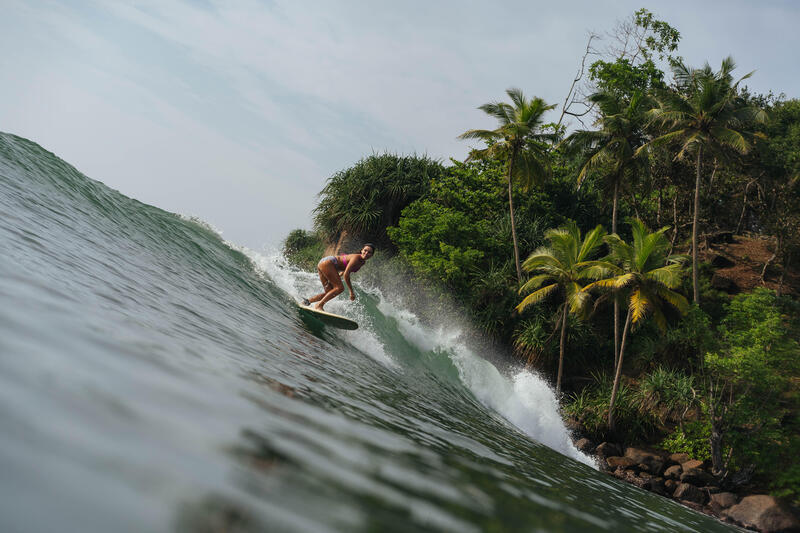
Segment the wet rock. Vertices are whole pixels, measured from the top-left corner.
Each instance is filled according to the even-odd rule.
[[[665,464],[664,458],[660,454],[643,449],[630,447],[625,450],[625,457],[629,458],[640,465],[641,469],[648,472],[659,476],[663,471]]]
[[[703,464],[703,462],[698,460],[690,460],[683,463],[681,463],[682,471],[686,471],[693,468],[702,468]]]
[[[668,479],[664,481],[664,486],[666,491],[669,496],[673,495],[679,484],[676,480],[670,479]]]
[[[676,480],[680,479],[682,472],[682,467],[679,465],[674,465],[667,468],[664,473],[664,477],[668,479]]]
[[[729,492],[721,492],[719,493],[711,494],[709,505],[715,512],[719,513],[723,510],[728,508],[736,504],[739,498],[733,493]]]
[[[667,490],[664,479],[660,477],[652,477],[650,480],[650,489],[651,491],[660,495],[669,497],[672,493]]]
[[[634,485],[640,488],[646,488],[647,480],[645,480],[636,475],[636,473],[631,470],[627,470],[622,467],[618,467],[613,473],[614,477],[616,477],[621,480]]]
[[[679,465],[684,463],[690,460],[689,454],[683,453],[674,453],[669,456],[670,461]]]
[[[603,442],[595,448],[595,453],[602,458],[605,458],[613,456],[619,456],[623,455],[621,449],[618,445],[611,443],[607,442]]]
[[[765,533],[800,531],[800,521],[795,517],[774,498],[767,495],[754,495],[743,498],[741,502],[723,511],[722,516],[739,525],[749,528],[754,528]]]
[[[714,477],[699,468],[689,468],[684,470],[680,477],[680,481],[683,483],[690,483],[697,486],[706,486],[714,481]]]
[[[688,483],[680,483],[673,494],[673,498],[684,501],[696,503],[701,505],[705,503],[706,498],[706,494],[698,488]]]
[[[636,463],[632,460],[630,458],[613,456],[606,459],[606,463],[608,464],[609,468],[613,470],[619,467],[626,469],[632,468]]]
[[[575,447],[580,451],[587,454],[591,453],[594,448],[593,443],[589,439],[585,438],[581,438],[575,442]]]

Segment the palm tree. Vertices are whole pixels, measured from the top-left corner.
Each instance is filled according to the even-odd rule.
[[[666,129],[666,133],[659,136],[644,146],[665,144],[678,140],[681,147],[675,159],[682,159],[687,153],[694,152],[696,160],[696,168],[692,239],[692,257],[693,301],[699,304],[698,263],[698,236],[699,202],[702,159],[704,151],[710,152],[720,157],[727,147],[743,154],[749,151],[750,146],[741,129],[750,121],[762,121],[766,118],[763,110],[750,106],[741,105],[736,97],[739,83],[752,75],[752,71],[734,83],[731,73],[736,66],[730,56],[722,61],[720,70],[715,73],[707,63],[702,69],[689,68],[681,63],[672,68],[678,90],[662,92],[657,98],[659,106],[650,112],[652,119]]]
[[[585,161],[577,177],[579,188],[591,170],[599,170],[606,189],[612,191],[612,209],[611,230],[612,234],[617,234],[617,221],[618,203],[620,187],[626,179],[634,180],[643,166],[641,160],[636,154],[636,150],[645,143],[646,112],[653,108],[653,100],[639,91],[634,92],[628,101],[617,92],[609,91],[598,91],[588,98],[599,109],[599,115],[595,123],[599,130],[577,130],[563,141],[568,153],[579,153],[585,155]],[[616,370],[619,351],[619,301],[614,297],[614,357]]]
[[[586,293],[598,287],[623,292],[629,305],[622,335],[610,402],[608,419],[609,427],[614,432],[614,407],[619,386],[624,353],[630,329],[651,316],[662,330],[666,328],[665,303],[683,313],[689,308],[685,296],[673,291],[681,284],[683,256],[666,256],[671,243],[664,235],[669,226],[652,233],[638,218],[629,220],[634,242],[628,245],[615,233],[604,238],[610,249],[610,256],[604,260],[594,262],[584,273],[600,279],[588,285],[581,290]]]
[[[519,284],[522,279],[512,197],[512,183],[516,178],[526,189],[535,184],[540,184],[550,172],[546,163],[547,149],[545,142],[554,136],[541,132],[542,118],[545,112],[553,109],[556,105],[548,105],[540,98],[526,99],[521,90],[516,88],[510,88],[506,92],[513,103],[493,102],[482,105],[478,108],[500,121],[499,126],[493,130],[472,129],[460,135],[458,139],[480,139],[487,143],[487,148],[471,151],[469,159],[498,158],[507,162],[507,172],[509,207],[516,268]]]
[[[550,295],[560,290],[564,295],[564,302],[561,311],[559,363],[556,384],[556,394],[560,393],[566,335],[567,313],[581,314],[585,309],[590,295],[582,289],[582,281],[588,279],[587,268],[595,264],[588,259],[601,244],[606,231],[599,225],[582,239],[580,231],[574,221],[561,228],[548,230],[544,235],[550,246],[537,248],[523,263],[525,271],[537,273],[520,288],[520,294],[529,293],[515,309],[520,312],[530,305],[540,302]]]

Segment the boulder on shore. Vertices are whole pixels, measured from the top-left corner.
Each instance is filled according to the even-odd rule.
[[[703,464],[703,462],[698,460],[690,460],[683,463],[681,463],[682,471],[686,471],[690,469],[697,469],[702,468]]]
[[[663,471],[665,464],[665,460],[660,454],[639,448],[628,447],[625,451],[625,457],[629,458],[640,465],[642,470],[646,471],[655,475],[660,475]]]
[[[795,517],[774,498],[767,495],[754,495],[743,498],[741,502],[723,511],[722,515],[735,523],[744,527],[756,529],[764,533],[774,533],[800,531],[800,521]]]
[[[593,451],[594,447],[593,443],[589,439],[585,438],[581,438],[575,442],[575,447],[580,451],[587,454],[591,453]]]
[[[622,452],[621,448],[617,445],[612,443],[604,442],[596,447],[595,452],[602,459],[609,457],[616,456],[621,456]]]
[[[738,500],[736,494],[729,492],[721,492],[719,493],[711,494],[709,505],[713,511],[718,513],[736,504]]]
[[[684,483],[690,483],[699,486],[708,485],[714,481],[714,477],[699,468],[689,468],[684,470],[680,477],[680,481]]]
[[[685,453],[674,453],[669,456],[670,461],[679,465],[684,463],[690,460],[690,456]]]
[[[668,479],[679,480],[682,473],[682,467],[679,465],[674,465],[667,468],[664,473],[664,477]]]
[[[624,469],[629,469],[636,465],[634,461],[629,458],[625,457],[612,456],[607,458],[606,462],[611,470],[621,467]]]
[[[706,500],[706,494],[698,488],[688,483],[680,483],[673,494],[673,498],[684,501],[691,502],[702,505]]]

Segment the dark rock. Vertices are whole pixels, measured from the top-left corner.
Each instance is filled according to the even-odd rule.
[[[680,483],[673,494],[673,498],[684,501],[694,502],[701,505],[705,503],[706,498],[706,494],[698,488],[693,485],[686,483]]]
[[[668,495],[672,495],[675,491],[677,488],[679,484],[676,480],[668,479],[664,481],[664,486],[668,494]]]
[[[765,533],[772,533],[796,531],[800,531],[800,521],[795,517],[774,498],[767,495],[753,495],[743,498],[741,502],[723,511],[722,515],[737,524],[749,528],[753,528]]]
[[[716,273],[711,277],[711,287],[717,290],[725,292],[729,294],[736,294],[741,291],[737,284],[731,279]]]
[[[611,443],[607,442],[603,442],[595,448],[595,453],[602,458],[605,458],[615,456],[619,456],[623,455],[621,449],[618,445]]]
[[[726,492],[720,492],[722,493],[711,494],[709,504],[712,509],[713,510],[718,513],[736,504],[739,498],[734,493]]]
[[[690,483],[697,486],[706,486],[714,481],[714,477],[699,468],[689,468],[684,470],[680,477],[680,481],[683,483]]]
[[[684,463],[690,460],[689,454],[683,453],[674,453],[669,456],[670,461],[679,465]]]
[[[631,470],[627,470],[622,467],[618,467],[613,473],[614,477],[636,486],[640,488],[647,488],[648,481],[643,479],[636,475],[636,473]]]
[[[717,254],[712,257],[710,262],[714,267],[719,268],[728,268],[734,266],[736,263],[730,259],[722,255]]]
[[[565,418],[564,423],[567,428],[573,435],[581,437],[587,434],[586,429],[584,425],[577,419],[573,417]]]
[[[676,480],[679,479],[682,472],[682,467],[679,465],[674,465],[667,468],[664,473],[664,477],[670,479]]]
[[[640,465],[642,470],[659,476],[663,471],[665,464],[665,460],[660,454],[643,449],[630,447],[626,449],[625,456],[631,459]]]
[[[589,439],[585,438],[582,438],[575,442],[575,447],[580,451],[587,454],[591,453],[594,447],[593,443]]]
[[[690,460],[681,464],[682,470],[686,471],[693,468],[702,468],[703,463],[702,461],[694,460]]]
[[[613,470],[619,467],[626,469],[632,468],[636,464],[632,459],[625,457],[621,457],[614,456],[606,458],[606,463],[608,464],[609,468]]]
[[[692,501],[686,500],[681,500],[681,504],[694,510],[700,512],[704,512],[704,506],[701,504]]]
[[[660,477],[654,477],[650,479],[650,489],[651,491],[660,495],[669,497],[672,493],[667,490],[664,479]]]
[[[705,492],[709,494],[709,495],[714,494],[721,492],[721,488],[715,485],[710,485],[702,488]]]

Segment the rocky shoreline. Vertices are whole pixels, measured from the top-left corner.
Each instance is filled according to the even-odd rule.
[[[633,447],[624,448],[612,443],[604,442],[596,446],[585,437],[575,442],[576,447],[585,453],[594,455],[602,471],[638,487],[677,501],[686,506],[730,524],[766,533],[800,532],[800,519],[787,507],[774,497],[763,494],[749,494],[736,479],[721,481],[710,473],[710,465],[706,462],[692,459],[685,453],[669,454],[663,451],[649,448]]]

